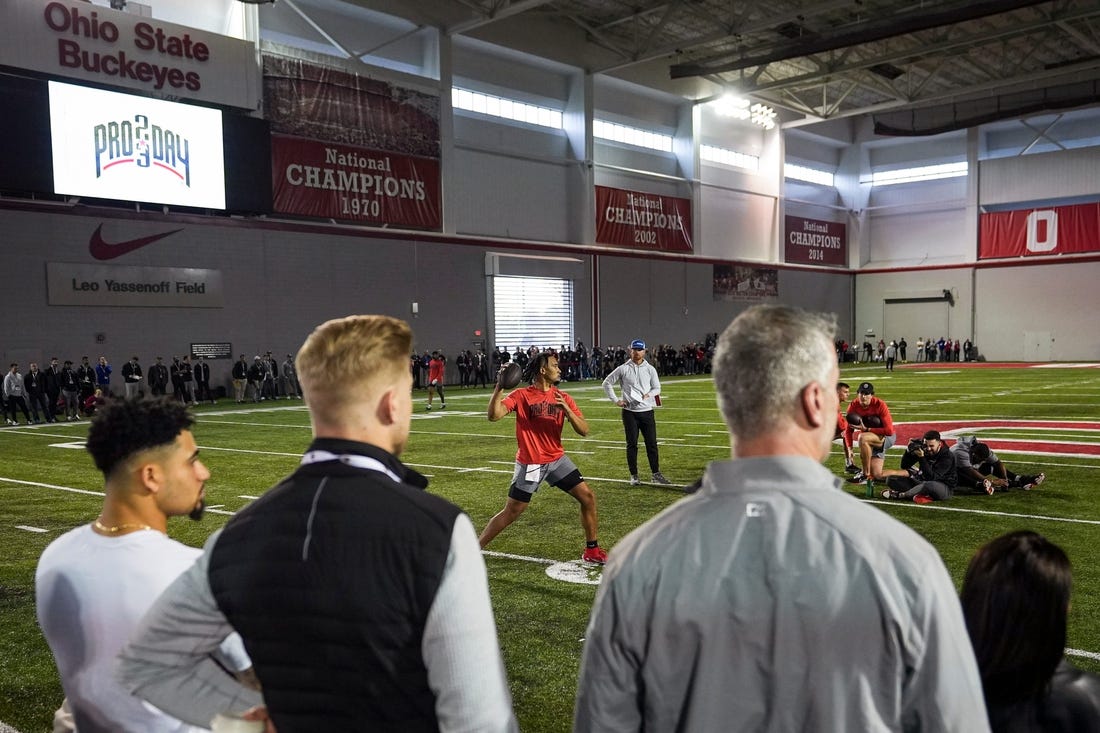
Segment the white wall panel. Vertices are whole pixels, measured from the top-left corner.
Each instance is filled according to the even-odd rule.
[[[570,241],[570,219],[577,216],[593,216],[591,212],[572,211],[569,206],[570,166],[553,164],[458,149],[455,156],[457,170],[462,171],[461,185],[456,186],[456,199],[448,204],[457,232],[461,233],[562,242]]]
[[[569,157],[568,141],[564,131],[499,120],[479,115],[456,111],[454,116],[456,144],[460,149],[463,145],[484,148],[506,154],[522,154],[564,159]]]
[[[711,187],[701,187],[701,220],[696,228],[698,240],[695,251],[697,255],[712,258],[766,262],[777,262],[777,223],[778,215],[776,198]]]
[[[1050,333],[1049,358],[1055,361],[1100,361],[1100,323],[1096,316],[1096,282],[1100,281],[1100,262],[1080,262],[1032,267],[1003,267],[982,269],[977,272],[977,327],[975,338],[981,353],[991,360],[1022,360],[1028,357],[1026,337],[1029,332]]]
[[[595,161],[599,164],[604,164],[645,171],[670,176],[679,176],[680,172],[677,159],[670,153],[663,153],[642,148],[610,143],[596,139],[595,144]]]
[[[888,215],[872,216],[869,220],[869,265],[903,266],[953,263],[975,260],[976,243],[968,240],[966,223],[967,211],[965,207]]]
[[[980,165],[980,204],[987,205],[1023,202],[1100,193],[1100,147],[982,161]]]
[[[971,336],[973,292],[970,268],[875,273],[862,273],[856,276],[856,297],[855,342],[861,344],[868,329],[874,333],[876,343],[878,338],[897,339],[904,336],[912,348],[918,336],[937,338],[941,336],[962,341]],[[927,324],[926,332],[916,332],[912,318],[904,312],[908,309],[889,306],[892,311],[889,324],[887,320],[888,301],[936,297],[945,289],[951,291],[955,305],[939,306],[928,306],[929,312],[935,312],[935,322]],[[907,310],[920,311],[926,307],[918,304]],[[899,332],[885,332],[888,325]]]
[[[461,38],[454,43],[453,60],[454,85],[531,103],[562,107],[569,96],[569,80],[570,68],[553,62],[536,60],[513,51]]]

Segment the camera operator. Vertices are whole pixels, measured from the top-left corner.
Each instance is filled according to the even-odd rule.
[[[955,458],[950,449],[944,444],[938,431],[930,430],[924,434],[923,439],[911,439],[903,458],[901,471],[892,470],[887,472],[887,489],[881,494],[884,499],[912,499],[918,503],[927,503],[932,500],[947,500],[953,495],[957,482]]]

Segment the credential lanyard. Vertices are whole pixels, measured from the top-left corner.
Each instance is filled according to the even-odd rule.
[[[305,453],[301,460],[301,465],[306,465],[334,460],[353,467],[384,473],[398,483],[403,483],[401,479],[378,460],[370,457],[354,454],[336,454],[322,449]]]

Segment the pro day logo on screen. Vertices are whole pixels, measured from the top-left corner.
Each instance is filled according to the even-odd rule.
[[[61,194],[216,209],[225,209],[225,198],[221,111],[59,83],[50,81],[49,88],[55,193]]]

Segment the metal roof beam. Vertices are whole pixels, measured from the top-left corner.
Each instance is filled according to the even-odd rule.
[[[739,58],[716,66],[711,66],[695,63],[674,65],[670,67],[671,78],[676,79],[731,71],[814,54],[910,34],[923,30],[962,23],[967,21],[998,14],[1025,7],[1043,4],[1050,0],[987,0],[938,13],[912,12],[897,16],[887,21],[866,23],[862,29],[809,41],[785,44],[774,51],[756,56]]]

